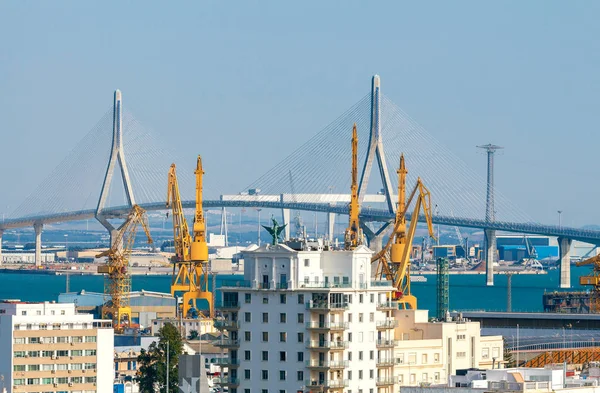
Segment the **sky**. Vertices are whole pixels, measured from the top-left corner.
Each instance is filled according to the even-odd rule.
[[[539,223],[556,223],[561,209],[563,225],[579,226],[600,223],[600,211],[596,206],[600,186],[596,180],[600,90],[600,2],[590,2],[538,1],[376,2],[342,1],[147,2],[0,1],[0,154],[0,214],[10,212],[38,185],[111,106],[113,90],[122,90],[124,104],[145,124],[156,130],[179,155],[192,161],[201,151],[205,165],[211,165],[224,193],[237,192],[305,142],[369,92],[371,75],[378,73],[382,79],[382,91],[479,174],[486,176],[486,158],[475,146],[491,142],[506,147],[496,159],[496,188]]]

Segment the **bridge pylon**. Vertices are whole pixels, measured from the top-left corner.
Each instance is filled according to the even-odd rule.
[[[124,154],[122,127],[122,95],[120,90],[116,90],[114,94],[113,121],[113,131],[111,152],[103,184],[95,213],[95,218],[110,232],[110,242],[112,247],[118,228],[117,229],[108,221],[108,217],[104,212],[114,173],[115,165],[119,164],[121,178],[123,182],[124,189],[127,205],[131,207],[136,204]]]

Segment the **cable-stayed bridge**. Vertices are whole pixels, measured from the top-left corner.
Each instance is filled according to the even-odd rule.
[[[414,121],[381,92],[379,77],[373,77],[371,92],[287,157],[235,195],[220,195],[216,189],[216,182],[205,184],[205,195],[214,197],[204,201],[204,207],[244,207],[281,209],[285,223],[289,222],[291,209],[327,213],[331,237],[335,214],[347,214],[350,188],[350,138],[352,126],[356,122],[359,132],[359,159],[362,164],[359,195],[362,201],[361,222],[382,222],[383,226],[377,231],[368,231],[370,244],[376,248],[394,215],[397,184],[396,170],[401,152],[406,156],[409,185],[420,177],[431,191],[434,208],[433,220],[436,224],[485,229],[487,246],[488,285],[493,285],[493,263],[496,230],[559,237],[561,264],[561,287],[570,287],[569,250],[572,239],[600,245],[600,231],[538,224],[501,194]],[[116,91],[113,106],[38,187],[9,217],[0,223],[0,243],[2,232],[7,229],[33,226],[36,234],[36,262],[41,260],[41,233],[45,224],[95,218],[112,233],[117,225],[115,219],[123,218],[134,203],[148,210],[165,210],[166,182],[169,165],[178,158],[129,112],[123,108],[121,93]],[[194,182],[193,172],[180,170],[178,174],[185,208],[194,208],[193,193]],[[491,219],[485,212],[494,211]]]

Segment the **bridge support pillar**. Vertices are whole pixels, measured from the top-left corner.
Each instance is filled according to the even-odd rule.
[[[284,240],[289,240],[290,238],[290,209],[285,209],[285,207],[282,211],[283,224],[285,225],[284,232]]]
[[[330,244],[332,244],[333,243],[335,226],[335,213],[334,213],[329,212],[327,218],[328,232],[328,236]]]
[[[3,229],[0,229],[0,264],[2,264],[2,239],[4,231]]]
[[[35,237],[35,266],[37,267],[41,266],[41,236],[43,227],[43,223],[35,223],[34,225]]]
[[[487,286],[494,286],[494,263],[496,252],[496,235],[495,230],[486,229],[484,232],[485,234],[485,241],[486,251],[485,255],[486,259],[486,282]]]
[[[368,243],[369,248],[375,253],[377,253],[382,250],[383,246],[383,238],[385,235],[386,229],[392,224],[392,220],[383,224],[383,225],[379,230],[375,232],[370,228],[361,220],[360,225]]]
[[[559,247],[560,267],[560,288],[571,288],[570,265],[570,248],[572,243],[572,239],[566,238],[558,238]]]

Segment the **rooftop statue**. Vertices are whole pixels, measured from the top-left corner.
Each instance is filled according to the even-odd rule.
[[[263,226],[272,237],[272,245],[276,245],[278,244],[280,240],[279,238],[281,233],[285,228],[288,225],[279,226],[278,222],[273,218],[271,218],[273,225],[272,227],[264,226],[263,224]]]

